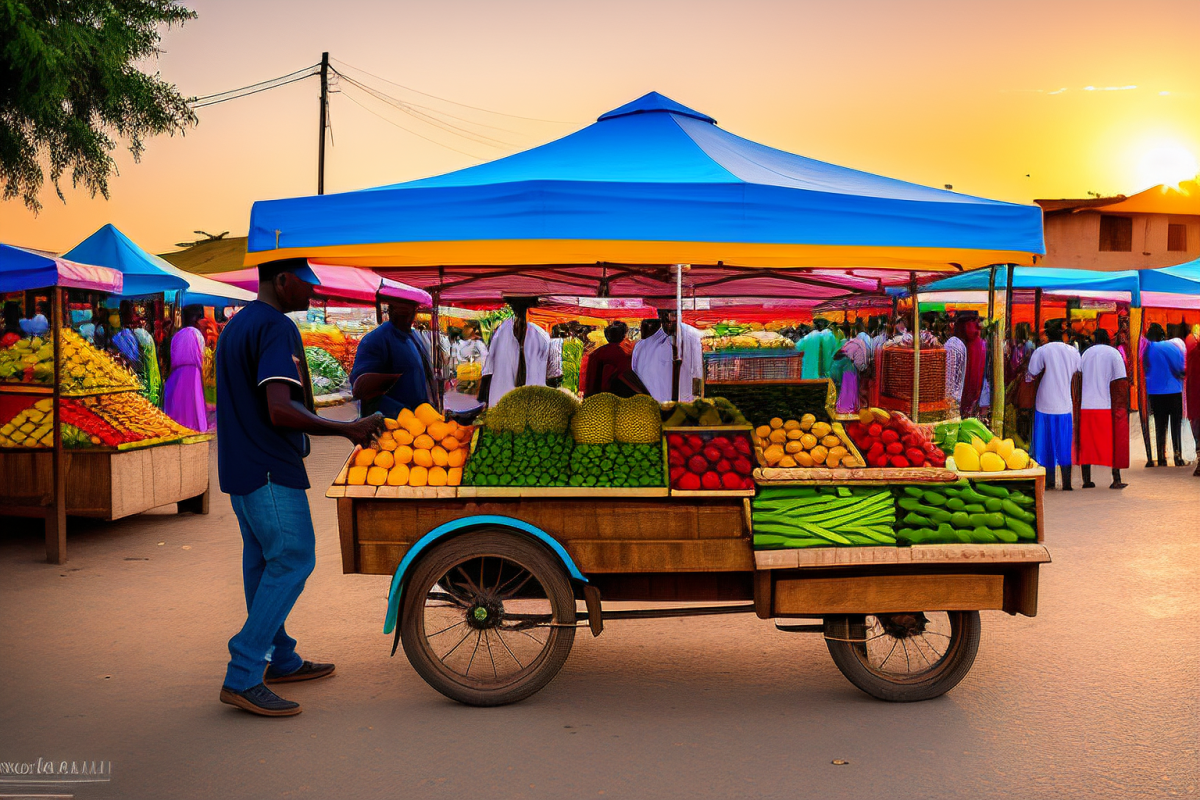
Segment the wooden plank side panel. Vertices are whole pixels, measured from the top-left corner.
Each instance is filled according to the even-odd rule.
[[[111,488],[112,506],[111,519],[118,519],[154,507],[152,483],[154,479],[150,455],[147,450],[137,449],[111,454],[110,459],[112,475]]]
[[[876,547],[838,547],[791,549],[757,551],[755,555],[757,568],[761,570],[780,569],[844,567],[871,565],[973,564],[1046,563],[1051,559],[1046,547],[1039,544],[938,544],[907,547],[884,546]]]
[[[64,451],[66,475],[66,507],[69,514],[107,519],[111,519],[112,507],[111,475],[113,454],[109,452],[76,452]]]
[[[209,490],[210,480],[210,441],[203,441],[188,444],[180,445],[181,469],[180,499],[186,499],[203,494]]]
[[[153,479],[149,487],[153,506],[165,505],[182,499],[182,445],[162,445],[162,446],[147,448],[145,452],[149,457],[149,466]]]
[[[772,616],[790,616],[824,614],[862,614],[928,610],[979,610],[1002,609],[1004,605],[1004,575],[997,574],[954,575],[885,575],[783,579],[775,581]]]
[[[344,574],[351,574],[357,572],[355,541],[356,537],[354,504],[352,500],[342,498],[337,501],[337,513],[340,547]]]
[[[409,542],[401,543],[360,542],[357,549],[358,567],[358,572],[363,574],[392,575],[410,546]]]
[[[653,541],[637,540],[626,541],[573,539],[565,542],[565,547],[583,573],[718,572],[752,571],[754,567],[750,542],[742,539],[725,539]]]
[[[44,505],[48,503],[53,489],[52,456],[49,452],[24,452],[7,450],[0,453],[0,503],[15,505]]]

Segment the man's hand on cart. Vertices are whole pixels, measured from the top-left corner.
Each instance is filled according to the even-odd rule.
[[[353,443],[365,448],[369,446],[376,435],[382,431],[385,426],[383,413],[376,412],[370,415],[348,423],[344,435]]]

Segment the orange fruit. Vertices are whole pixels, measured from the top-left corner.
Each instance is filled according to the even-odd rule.
[[[452,467],[447,470],[447,485],[452,486],[457,486],[461,485],[462,477],[462,469],[459,467]]]
[[[370,448],[364,448],[358,452],[355,457],[354,466],[367,467],[372,466],[378,451]]]
[[[419,449],[414,451],[413,458],[413,463],[420,467],[428,467],[433,466],[433,459],[430,451],[426,449]]]
[[[405,430],[398,430],[393,433],[393,441],[395,441],[397,445],[411,445],[415,439],[414,435]]]
[[[427,485],[428,475],[428,470],[423,466],[415,466],[411,468],[409,475],[409,486],[419,487]]]
[[[415,417],[427,426],[436,421],[443,421],[442,415],[437,412],[429,403],[421,403],[413,412]]]
[[[465,464],[466,458],[466,451],[462,448],[448,451],[448,466],[451,468],[456,468],[461,467]]]
[[[448,463],[448,453],[442,446],[435,446],[431,451],[432,462],[439,467],[445,467]]]
[[[350,468],[348,472],[347,483],[350,485],[365,485],[368,471],[368,467],[364,466],[355,466]]]
[[[379,448],[384,451],[394,451],[397,447],[395,440],[389,437],[380,437],[377,444]]]
[[[373,466],[368,469],[366,479],[367,484],[373,486],[380,486],[387,482],[388,470],[380,466]]]
[[[374,460],[374,466],[380,467],[384,469],[390,469],[395,463],[395,459],[393,453],[385,450],[377,454]]]
[[[446,437],[449,432],[448,426],[445,422],[435,421],[427,425],[427,434],[435,440],[440,440]]]
[[[407,485],[409,478],[410,471],[408,466],[404,464],[397,464],[390,469],[387,480],[387,485],[392,486],[402,486]]]
[[[390,431],[394,431],[398,429],[400,425],[399,421],[395,419],[389,419],[385,418],[384,422],[386,430]]]
[[[415,437],[413,444],[414,449],[418,449],[431,450],[435,445],[435,440],[430,436],[426,434],[422,434]]]
[[[456,437],[449,435],[441,440],[440,444],[447,452],[459,449],[461,444]]]
[[[418,419],[413,418],[411,419],[405,420],[404,425],[405,430],[415,437],[425,433],[426,428],[425,424]]]
[[[464,426],[456,429],[454,433],[455,437],[461,442],[469,442],[475,429],[471,426]]]
[[[428,485],[433,486],[446,486],[448,479],[448,474],[445,468],[440,466],[436,466],[429,469],[427,479]]]
[[[394,462],[397,464],[406,465],[412,462],[414,456],[414,452],[412,448],[406,445],[400,445],[394,452]]]

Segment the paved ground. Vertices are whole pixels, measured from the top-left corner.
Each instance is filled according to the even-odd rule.
[[[257,719],[217,703],[228,638],[242,622],[239,535],[226,497],[215,493],[209,517],[150,514],[115,524],[73,524],[66,567],[45,565],[38,529],[5,519],[0,536],[0,665],[0,761],[111,760],[112,783],[71,787],[79,798],[465,798],[890,797],[1149,798],[1196,795],[1199,783],[1197,682],[1200,672],[1200,481],[1187,470],[1133,470],[1124,493],[1100,489],[1048,496],[1046,506],[1054,564],[1044,569],[1039,614],[1034,620],[987,613],[978,661],[968,678],[947,697],[921,704],[889,705],[863,696],[836,671],[819,636],[783,634],[750,617],[611,623],[600,639],[581,635],[563,672],[547,689],[521,705],[485,710],[456,706],[426,686],[380,632],[387,578],[341,575],[333,503],[320,496],[348,448],[338,440],[322,440],[310,462],[319,564],[288,625],[309,658],[337,660],[334,679],[288,689],[306,712],[288,720]]]

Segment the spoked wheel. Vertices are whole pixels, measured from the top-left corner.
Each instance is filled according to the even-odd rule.
[[[826,643],[835,664],[848,680],[869,695],[882,700],[897,702],[914,702],[941,696],[956,686],[970,670],[978,649],[980,634],[980,619],[977,611],[949,611],[827,617],[824,622]]]
[[[468,533],[436,546],[418,562],[406,589],[402,609],[401,634],[404,650],[412,666],[430,685],[451,699],[474,706],[502,705],[525,699],[548,684],[566,661],[574,640],[576,618],[574,593],[562,565],[541,546],[521,536],[499,530],[487,530]]]

